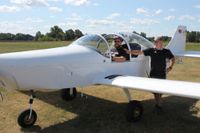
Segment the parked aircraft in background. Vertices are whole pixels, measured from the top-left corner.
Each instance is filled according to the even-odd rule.
[[[123,39],[123,43],[127,46],[130,51],[135,49],[140,50],[153,47],[153,43],[138,35],[133,33],[119,33],[117,34],[109,34],[104,36],[98,35],[85,35],[68,46],[43,50],[39,50],[2,54],[0,56],[0,86],[7,89],[13,89],[25,91],[31,91],[32,93],[29,100],[30,108],[21,113],[18,118],[18,124],[22,127],[30,127],[36,122],[37,116],[36,112],[32,108],[32,104],[35,97],[35,91],[54,91],[61,90],[61,95],[63,99],[70,100],[76,97],[76,87],[83,87],[89,85],[101,84],[122,87],[129,101],[127,106],[126,117],[128,121],[136,121],[140,120],[143,112],[143,108],[140,102],[132,99],[129,93],[128,89],[137,89],[152,92],[168,94],[199,99],[200,97],[200,83],[155,79],[148,78],[150,67],[150,58],[142,55],[136,56],[130,55],[130,60],[123,62],[116,62],[112,61],[112,56],[116,53],[112,51],[113,45],[113,38],[117,36],[121,37]],[[185,52],[186,26],[179,26],[174,36],[167,47],[177,56],[181,56],[200,57],[200,52]]]

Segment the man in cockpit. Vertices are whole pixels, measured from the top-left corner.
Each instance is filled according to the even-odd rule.
[[[112,57],[112,60],[118,62],[123,62],[129,60],[130,60],[129,54],[127,54],[126,50],[128,50],[128,48],[126,44],[123,44],[122,46],[123,39],[120,37],[115,37],[114,40],[114,46],[116,49],[118,53],[118,54]]]

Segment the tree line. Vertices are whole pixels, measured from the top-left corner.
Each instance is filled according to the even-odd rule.
[[[32,35],[19,33],[15,34],[7,33],[0,33],[0,40],[3,41],[16,41],[14,40],[19,41],[30,41],[34,40],[34,37]]]
[[[70,29],[65,31],[65,32],[58,26],[54,26],[50,28],[50,32],[43,34],[39,31],[35,34],[35,36],[28,34],[19,33],[15,34],[9,33],[0,33],[0,41],[67,41],[74,40],[84,35],[83,34],[79,29],[74,30]],[[199,43],[200,41],[200,32],[198,31],[187,31],[186,41],[189,42],[195,42]],[[152,41],[156,38],[152,37],[147,37],[146,33],[143,32],[139,33],[138,33],[134,31],[132,32],[140,35],[148,39],[148,40]],[[171,39],[171,37],[166,36],[162,36],[163,40],[166,41],[170,41]]]
[[[190,31],[192,32],[188,31],[187,32],[186,41],[189,42],[199,43],[200,41],[200,32],[198,31]],[[147,38],[146,33],[143,32],[139,33],[138,33],[134,31],[132,32],[138,34],[151,41],[152,41],[156,38],[154,37],[148,37]],[[167,36],[161,36],[164,42],[165,41],[170,41],[171,39],[171,37]]]
[[[65,33],[59,26],[55,26],[50,28],[50,32],[46,33],[47,34],[43,34],[39,31],[37,32],[35,36],[33,36],[29,34],[17,33],[18,34],[6,33],[0,33],[0,41],[67,41],[76,39],[84,35],[83,34],[79,29],[74,30],[70,29],[65,31]]]
[[[192,32],[187,31],[187,42],[198,42],[199,44],[200,40],[200,32],[198,31],[190,31]]]
[[[148,39],[148,40],[153,42],[155,39],[155,37],[147,37],[146,33],[143,32],[139,33],[135,32],[137,31],[133,31],[133,33],[137,34],[147,39]],[[171,37],[167,36],[161,36],[164,42],[165,41],[170,41],[171,39]]]

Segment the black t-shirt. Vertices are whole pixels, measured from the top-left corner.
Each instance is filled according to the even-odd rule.
[[[126,60],[129,60],[130,59],[129,54],[128,55],[124,49],[128,49],[127,45],[125,44],[121,45],[120,47],[116,48],[118,53],[116,56],[119,56],[117,57],[122,56],[126,58]]]
[[[143,50],[144,55],[146,56],[150,56],[151,58],[151,68],[150,77],[161,78],[166,78],[166,59],[172,59],[174,56],[169,49],[165,49],[165,48],[161,50],[159,50],[155,48],[148,48],[150,49]]]

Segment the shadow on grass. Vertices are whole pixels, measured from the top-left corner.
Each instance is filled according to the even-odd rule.
[[[166,133],[180,132],[181,133],[196,132],[200,132],[200,119],[196,116],[198,109],[192,106],[196,103],[196,100],[171,96],[163,98],[163,102],[164,112],[160,115],[155,114],[152,112],[154,105],[154,101],[153,99],[141,101],[144,108],[144,112],[142,120],[136,123],[128,123],[124,117],[124,113],[127,103],[118,103],[110,101],[89,95],[86,96],[89,98],[81,98],[80,95],[72,101],[67,102],[55,97],[59,97],[59,93],[55,92],[45,93],[37,92],[37,98],[45,102],[68,111],[72,112],[78,115],[76,118],[60,123],[42,129],[38,126],[32,127],[29,129],[20,129],[25,132],[30,131],[28,132],[51,133],[61,133],[66,132],[80,133],[107,132],[117,132],[124,133],[122,132],[141,133],[145,132],[150,133],[155,133],[159,132]],[[51,117],[53,117],[53,111]]]

